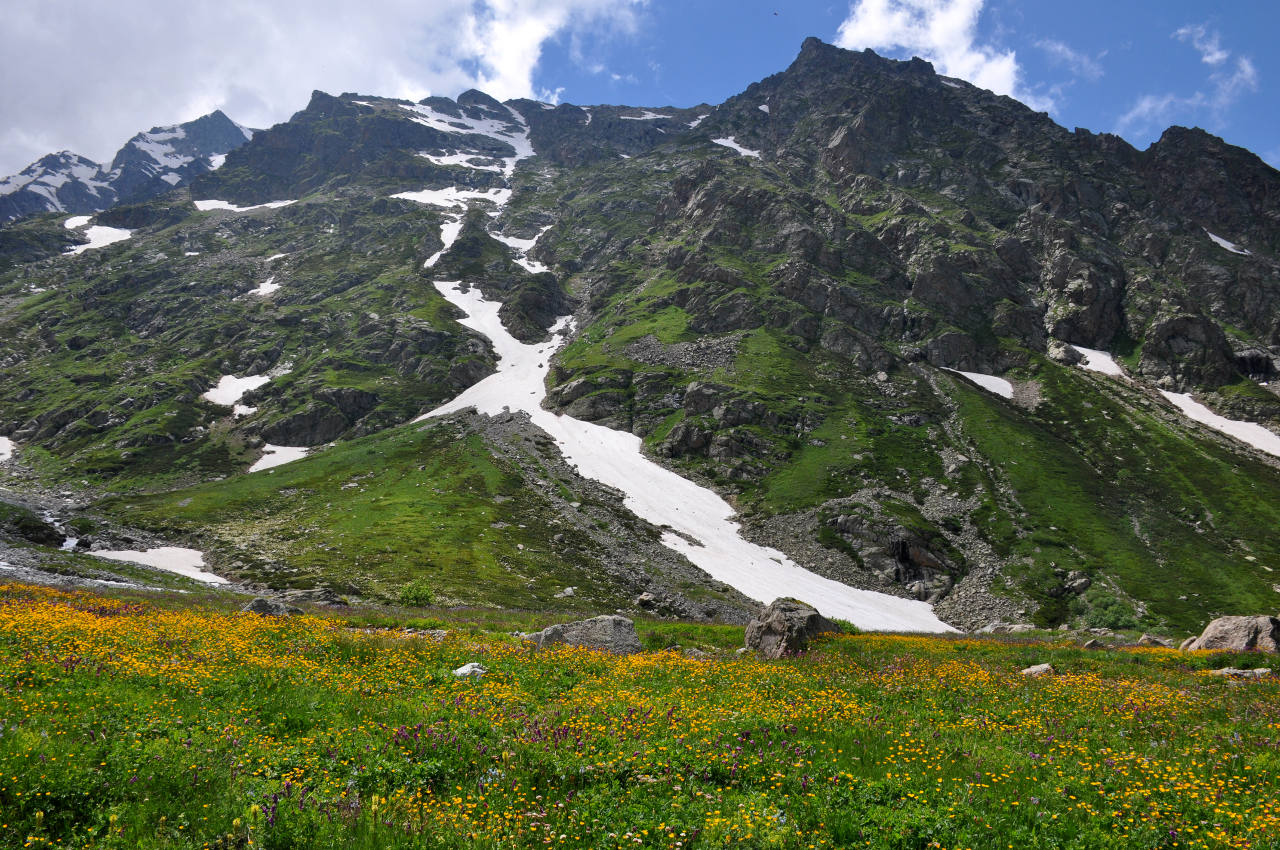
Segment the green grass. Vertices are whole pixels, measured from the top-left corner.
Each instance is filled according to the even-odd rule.
[[[405,586],[421,580],[438,599],[516,607],[567,607],[573,602],[553,599],[566,586],[578,586],[578,596],[616,603],[627,597],[608,575],[591,569],[590,553],[570,544],[588,545],[572,528],[559,526],[545,496],[531,488],[510,463],[496,456],[480,435],[457,426],[428,422],[355,440],[277,468],[175,491],[109,499],[96,507],[104,513],[176,538],[198,536],[218,566],[242,578],[292,586],[326,586],[377,598],[398,598]],[[565,546],[550,540],[557,532],[566,535]],[[587,500],[562,486],[576,500]]]

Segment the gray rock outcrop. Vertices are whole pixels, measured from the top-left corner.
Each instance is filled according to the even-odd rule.
[[[1187,650],[1220,650],[1243,651],[1255,650],[1273,653],[1280,652],[1280,620],[1273,616],[1260,615],[1256,616],[1228,616],[1218,618],[1209,623],[1200,636],[1187,646]]]
[[[261,597],[257,597],[240,608],[242,612],[252,613],[261,615],[283,617],[302,613],[301,609],[287,604],[281,601]]]
[[[596,649],[618,654],[629,654],[641,652],[642,648],[633,621],[619,615],[601,615],[587,620],[553,625],[540,632],[528,636],[538,650],[558,645]]]
[[[745,647],[765,658],[778,658],[803,652],[807,649],[811,640],[820,634],[841,632],[840,626],[824,617],[814,608],[797,600],[784,598],[775,600],[767,606],[747,625],[745,635]]]

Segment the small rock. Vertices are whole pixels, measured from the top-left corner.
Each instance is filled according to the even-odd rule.
[[[1206,675],[1210,675],[1231,678],[1262,678],[1271,675],[1271,668],[1244,669],[1234,668],[1224,668],[1205,671]]]
[[[1044,663],[1031,666],[1020,671],[1021,675],[1031,677],[1037,677],[1049,675],[1055,675],[1055,671],[1051,664]]]
[[[657,599],[655,595],[649,592],[644,592],[639,594],[634,601],[637,606],[647,609],[652,608],[656,605]]]
[[[1195,635],[1187,638],[1179,645],[1179,649],[1183,651],[1188,651],[1198,638]]]
[[[707,660],[712,657],[706,652],[696,648],[686,648],[681,654],[686,658],[697,660]]]
[[[1095,638],[1091,638],[1082,645],[1082,648],[1092,650],[1105,648],[1105,646],[1102,642]]]
[[[570,586],[555,594],[554,595],[555,598],[569,598],[575,596],[576,588],[575,586]]]
[[[735,655],[740,656],[748,655],[751,651],[749,648],[744,646],[735,650]]]
[[[470,662],[454,670],[452,674],[456,677],[467,677],[478,678],[488,673],[487,669],[478,663],[474,662]]]
[[[1172,648],[1171,642],[1145,633],[1140,636],[1136,644],[1141,647],[1155,647]]]

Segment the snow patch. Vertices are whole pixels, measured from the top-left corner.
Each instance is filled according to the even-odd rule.
[[[514,156],[502,158],[504,165],[500,171],[509,178],[513,173],[517,162],[521,159],[535,155],[523,117],[511,107],[506,107],[511,119],[504,121],[490,118],[476,119],[463,116],[457,117],[444,114],[422,104],[400,105],[414,114],[413,121],[446,133],[467,133],[481,135],[496,139],[510,145],[514,151]]]
[[[522,344],[507,332],[498,314],[501,303],[487,300],[477,287],[464,290],[461,283],[437,281],[435,285],[445,298],[467,313],[460,323],[489,337],[498,358],[497,371],[420,419],[438,416],[472,407],[491,416],[508,409],[528,412],[534,424],[551,434],[568,463],[577,466],[579,473],[625,492],[627,509],[666,530],[661,541],[713,577],[760,601],[771,601],[778,597],[799,597],[829,616],[841,617],[867,629],[938,632],[955,631],[936,617],[927,603],[852,588],[803,569],[777,550],[753,544],[742,538],[731,507],[719,496],[648,460],[642,453],[639,436],[556,414],[542,408],[550,355],[563,344],[570,317],[564,317],[553,326],[549,342]]]
[[[968,372],[944,367],[948,371],[962,375],[974,383],[991,392],[1007,399],[1012,399],[1013,393],[1013,385],[1008,381],[999,377],[980,373]]]
[[[737,143],[733,137],[713,139],[713,143],[732,149],[742,155],[757,158],[761,158],[761,152],[745,148]]]
[[[1203,230],[1213,242],[1223,248],[1230,252],[1241,255],[1251,255],[1250,251],[1241,247],[1235,243],[1214,234],[1206,229]]]
[[[227,579],[201,569],[205,565],[202,552],[187,548],[164,546],[143,551],[135,550],[99,551],[89,553],[104,559],[136,563],[174,573],[211,584],[228,584]]]
[[[70,217],[64,221],[64,227],[68,229],[78,229],[87,225],[92,220],[92,216],[88,215],[79,215]]]
[[[100,248],[131,238],[131,230],[95,225],[88,228],[84,235],[89,239],[88,243],[72,247],[63,253],[69,255],[77,255],[89,250]]]
[[[177,173],[168,173],[160,174],[160,178],[172,186],[176,186],[181,180],[181,178]]]
[[[272,262],[278,259],[284,258],[289,255],[286,253],[278,253],[273,255],[266,258],[264,262]]]
[[[431,189],[398,193],[390,197],[408,200],[427,205],[458,208],[465,207],[470,200],[488,201],[500,208],[511,198],[512,189],[496,188],[485,190],[469,189],[452,186],[441,189]]]
[[[265,470],[304,458],[311,450],[306,447],[296,447],[278,446],[270,444],[263,444],[263,455],[248,469],[249,473]]]
[[[942,84],[952,88],[956,88],[957,89],[962,88],[962,84],[960,82],[943,78],[940,81]]]
[[[1085,358],[1079,365],[1083,369],[1117,377],[1123,377],[1123,370],[1111,354],[1098,350],[1087,348],[1081,346],[1071,345],[1070,347]]]
[[[622,115],[618,117],[623,120],[649,120],[669,118],[671,116],[647,110],[644,110],[641,115],[635,116]]]
[[[274,283],[274,276],[271,276],[256,288],[246,294],[266,297],[270,295],[281,288],[281,285]]]
[[[420,151],[417,155],[435,164],[445,166],[459,165],[470,169],[502,173],[503,169],[501,166],[486,164],[477,164],[474,160],[490,159],[487,157],[476,153],[456,152],[446,155],[435,155]]]
[[[227,156],[226,154],[216,154],[209,157],[210,170],[216,170],[222,167],[225,163]]]
[[[0,462],[11,460],[14,453],[15,445],[11,438],[7,437],[0,437]]]
[[[199,256],[201,252],[195,251],[188,251],[184,252],[184,257],[190,257]]]
[[[463,217],[455,216],[445,220],[441,227],[442,248],[424,262],[424,268],[433,267],[457,239],[463,226]]]
[[[1259,424],[1245,421],[1228,419],[1215,413],[1201,403],[1195,401],[1190,394],[1160,390],[1161,394],[1189,418],[1237,439],[1266,453],[1280,457],[1280,436]]]
[[[244,394],[270,381],[272,377],[265,375],[254,375],[241,378],[230,375],[223,375],[217,385],[204,393],[201,397],[215,404],[223,406],[232,406],[241,399]]]
[[[699,126],[704,120],[710,116],[710,112],[697,117],[692,121],[687,123],[688,128],[695,128]]]
[[[511,248],[517,252],[516,262],[530,272],[535,274],[549,271],[548,267],[541,263],[527,258],[528,253],[545,232],[550,229],[550,224],[541,230],[533,237],[529,239],[523,239],[495,234],[489,234],[495,239]]]
[[[766,104],[760,104],[757,108],[764,113],[769,114],[770,112],[770,107]]]
[[[225,201],[209,199],[210,200],[194,200],[194,204],[199,211],[224,210],[239,213],[260,209],[272,209],[279,208],[296,203],[296,200],[290,200],[274,201],[250,206],[240,207]]]
[[[233,405],[233,409],[232,414],[234,418],[239,418],[251,415],[257,412],[258,408],[253,406],[248,406],[237,403]]]

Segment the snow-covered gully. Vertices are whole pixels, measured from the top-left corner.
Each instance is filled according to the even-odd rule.
[[[552,436],[566,460],[582,475],[622,491],[628,509],[665,530],[662,541],[714,578],[763,603],[779,597],[798,597],[829,616],[841,618],[867,629],[899,631],[944,632],[956,630],[937,618],[927,603],[849,587],[806,570],[775,549],[751,543],[742,537],[732,509],[721,497],[644,457],[639,437],[542,409],[550,357],[564,344],[571,326],[570,317],[562,317],[552,328],[551,340],[536,344],[521,343],[508,332],[499,317],[500,302],[487,300],[479,289],[450,281],[434,282],[443,296],[467,314],[460,323],[488,337],[498,357],[497,371],[418,420],[472,408],[490,416],[507,411],[528,413],[533,423]],[[443,248],[423,265],[432,268],[457,238],[466,202],[477,199],[494,205],[489,214],[495,217],[510,198],[510,190],[481,191],[455,188],[400,193],[394,196],[448,209],[442,231]],[[512,110],[513,123],[473,122],[473,129],[512,145],[516,155],[504,161],[503,173],[509,178],[519,160],[534,154],[522,118]],[[541,233],[531,239],[495,236],[517,253],[520,264],[534,272],[546,268],[527,258]],[[748,157],[757,153],[727,144]],[[437,119],[420,108],[424,122]]]
[[[851,587],[805,570],[777,550],[749,542],[742,537],[732,509],[720,496],[654,463],[642,454],[640,437],[542,409],[549,358],[564,342],[567,317],[559,322],[550,341],[532,345],[523,344],[508,333],[497,314],[501,303],[486,299],[476,288],[464,289],[458,283],[439,281],[434,285],[452,303],[468,313],[461,323],[489,337],[499,358],[498,371],[426,416],[438,416],[470,408],[492,416],[506,410],[528,412],[533,423],[552,436],[567,461],[582,475],[623,491],[627,508],[642,518],[666,529],[662,543],[685,556],[705,572],[750,597],[766,602],[778,597],[795,597],[810,603],[826,615],[845,619],[864,629],[933,632],[955,631],[935,616],[929,604]]]

